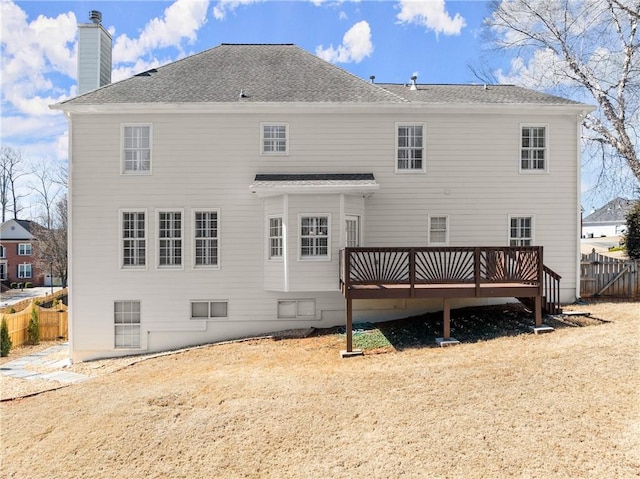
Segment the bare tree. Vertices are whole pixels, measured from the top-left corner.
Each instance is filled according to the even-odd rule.
[[[6,222],[8,213],[12,213],[13,218],[17,219],[22,207],[19,200],[26,195],[19,193],[20,179],[28,174],[22,152],[3,145],[0,149],[0,202],[2,210],[2,222]]]
[[[43,225],[49,228],[53,227],[54,220],[53,216],[56,200],[62,191],[58,178],[61,175],[56,167],[52,167],[51,164],[43,160],[42,162],[32,164],[32,170],[30,186],[37,200],[36,205],[40,210],[39,216]]]
[[[624,176],[624,167],[640,182],[640,162],[637,149],[640,119],[640,69],[638,29],[640,18],[640,0],[505,0],[495,2],[493,14],[485,21],[493,36],[494,45],[504,50],[515,51],[518,56],[516,63],[512,62],[512,70],[518,70],[518,77],[526,86],[563,94],[580,101],[597,103],[598,110],[585,116],[583,120],[587,139],[598,148],[591,148],[591,153],[601,161],[601,180],[618,181]]]
[[[38,267],[43,271],[50,271],[52,274],[51,282],[54,277],[60,278],[63,286],[67,285],[68,269],[67,244],[68,214],[68,203],[66,195],[62,195],[55,203],[51,211],[51,224],[48,228],[40,225],[35,226],[34,235],[38,238],[37,261]]]

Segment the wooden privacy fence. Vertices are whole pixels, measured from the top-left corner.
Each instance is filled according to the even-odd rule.
[[[640,298],[640,261],[619,259],[606,256],[596,253],[594,249],[590,254],[582,254],[580,288],[581,296],[585,298],[594,297],[622,298],[635,299]]]

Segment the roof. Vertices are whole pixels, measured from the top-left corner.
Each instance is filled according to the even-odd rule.
[[[311,194],[328,193],[362,194],[366,195],[371,194],[380,188],[372,173],[349,173],[333,174],[321,173],[319,174],[257,174],[254,181],[250,186],[251,191],[261,197],[284,194],[284,193],[299,194],[313,193]]]
[[[417,84],[413,90],[410,85],[400,84],[386,84],[382,83],[378,85],[386,90],[400,96],[411,102],[438,104],[532,104],[559,105],[580,105],[581,103],[563,98],[513,85],[480,85],[446,84],[431,85]]]
[[[288,44],[222,44],[216,47],[103,87],[57,104],[54,108],[63,109],[68,106],[120,104],[165,104],[293,102],[328,103],[406,104],[411,103],[446,104],[513,104],[582,105],[577,102],[511,85],[418,85],[416,90],[405,84],[373,83],[362,79],[294,45]]]
[[[613,200],[612,200],[602,207],[594,211],[583,219],[583,224],[594,223],[615,223],[626,224],[626,216],[633,205],[633,201],[619,197]]]
[[[222,44],[222,45],[92,91],[61,103],[65,105],[124,103],[148,103],[152,102],[171,103],[228,102],[399,102],[404,101],[390,92],[367,82],[293,45],[288,44],[272,45],[252,45]]]
[[[38,224],[29,220],[9,219],[0,225],[0,237],[3,241],[30,240],[36,239],[33,233],[36,231]]]

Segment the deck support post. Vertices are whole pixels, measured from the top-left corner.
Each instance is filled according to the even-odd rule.
[[[346,350],[339,351],[342,358],[346,358],[364,355],[362,350],[353,350],[353,314],[352,301],[347,292],[346,301]]]
[[[538,296],[535,296],[535,304],[534,308],[535,322],[535,326],[539,328],[542,324],[542,298],[539,294]]]
[[[445,297],[443,300],[443,339],[447,342],[450,338],[450,299]]]

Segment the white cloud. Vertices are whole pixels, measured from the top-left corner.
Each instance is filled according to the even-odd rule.
[[[353,62],[358,63],[372,54],[374,48],[371,39],[371,30],[369,24],[365,21],[361,21],[352,26],[345,34],[343,38],[342,44],[335,48],[331,45],[325,49],[321,44],[316,49],[316,55],[325,60],[334,63],[346,63]]]
[[[217,4],[213,7],[213,13],[214,17],[218,20],[223,20],[226,16],[227,12],[233,12],[237,8],[242,5],[246,5],[254,3],[259,3],[265,0],[219,0]]]
[[[539,90],[548,90],[553,89],[559,86],[562,78],[566,79],[567,69],[567,65],[550,49],[536,50],[528,60],[521,57],[514,57],[510,63],[510,70],[505,74],[502,70],[497,70],[496,75],[499,83],[508,84],[513,84],[532,89]]]
[[[151,19],[145,26],[139,37],[131,39],[125,34],[118,36],[115,41],[112,56],[114,63],[133,62],[157,48],[162,48],[172,46],[179,47],[184,38],[191,42],[196,40],[197,32],[206,22],[206,18],[209,2],[201,0],[178,0],[164,10],[164,17]]]
[[[423,26],[428,30],[434,31],[437,35],[441,33],[445,35],[459,35],[466,24],[466,20],[458,13],[452,18],[446,9],[445,0],[401,0],[398,2],[400,10],[396,18],[402,23],[411,23]]]

